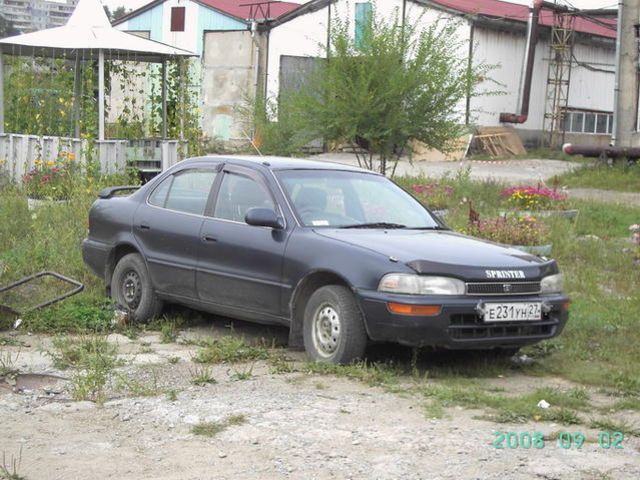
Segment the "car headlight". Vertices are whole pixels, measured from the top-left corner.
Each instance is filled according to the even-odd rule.
[[[385,275],[381,280],[377,291],[401,294],[422,295],[465,295],[465,284],[460,280],[448,277],[430,276],[425,276],[412,274],[395,273]]]
[[[554,293],[558,293],[562,292],[563,288],[563,274],[560,273],[544,277],[541,282],[541,293],[546,294]]]

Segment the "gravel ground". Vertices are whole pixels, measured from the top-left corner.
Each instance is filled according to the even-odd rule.
[[[442,419],[427,418],[421,399],[404,393],[392,393],[346,378],[303,373],[271,373],[269,366],[261,361],[251,365],[213,365],[210,373],[218,382],[201,387],[190,384],[196,364],[191,361],[197,347],[183,343],[161,344],[158,335],[148,335],[133,341],[116,333],[108,339],[117,344],[122,364],[117,373],[141,382],[153,381],[158,388],[158,395],[143,397],[112,393],[103,406],[71,400],[67,379],[73,372],[55,370],[46,354],[51,338],[38,336],[16,337],[28,346],[1,347],[4,356],[13,354],[18,371],[54,374],[55,378],[35,376],[18,377],[18,384],[0,383],[0,450],[8,462],[22,451],[19,473],[27,479],[256,479],[284,478],[301,479],[347,478],[362,479],[563,479],[640,478],[640,438],[625,438],[622,450],[605,450],[590,442],[579,449],[564,450],[550,440],[542,450],[494,449],[494,430],[553,433],[564,427],[543,423],[500,425],[475,418],[482,412],[451,407]],[[568,384],[559,378],[527,378],[519,374],[487,381],[515,392],[547,385]],[[244,420],[211,438],[191,434],[192,427],[202,422],[222,421],[232,415],[242,415]],[[209,328],[180,335],[183,339],[217,334]],[[597,431],[567,426],[565,430],[595,436]],[[236,380],[239,371],[253,373],[249,380]],[[287,352],[295,359],[304,359],[300,352]],[[169,388],[177,392],[175,399],[164,393]]]
[[[431,177],[439,177],[447,173],[454,174],[459,171],[470,169],[470,177],[474,180],[494,180],[512,184],[525,183],[534,183],[547,180],[580,167],[581,163],[556,160],[525,159],[527,160],[475,161],[433,162],[416,162],[400,161],[396,170],[396,176],[411,175],[423,175]],[[355,155],[343,153],[328,153],[311,157],[311,159],[316,160],[354,165],[358,165]]]
[[[547,159],[528,159],[521,160],[480,161],[444,162],[418,162],[410,163],[406,161],[399,162],[396,172],[397,176],[407,175],[424,176],[437,178],[446,175],[454,175],[459,172],[469,169],[471,179],[478,181],[486,181],[493,180],[513,184],[533,184],[550,181],[554,177],[581,167],[582,163]],[[566,191],[572,197],[583,199],[636,206],[640,206],[640,193],[611,191],[587,188],[571,188]],[[310,157],[315,160],[329,161],[357,166],[357,160],[353,154],[331,153]]]

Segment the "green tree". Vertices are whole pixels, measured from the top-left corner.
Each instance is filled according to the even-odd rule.
[[[467,59],[468,45],[458,37],[458,22],[441,20],[423,27],[425,21],[421,20],[411,25],[402,23],[397,16],[386,19],[378,18],[374,8],[366,22],[358,22],[356,38],[352,37],[349,23],[337,18],[333,19],[329,47],[326,51],[327,59],[297,92],[285,92],[293,111],[286,113],[294,117],[298,126],[307,138],[323,138],[329,142],[351,142],[365,151],[357,156],[361,166],[384,173],[404,154],[409,153],[412,141],[417,140],[432,148],[448,152],[465,129],[463,112],[466,96],[474,94],[475,87],[485,76],[490,67],[483,65],[470,66]]]
[[[123,6],[119,6],[113,11],[111,19],[112,22],[117,20],[124,16],[128,13],[128,10]]]
[[[128,13],[127,9],[123,6],[118,6],[115,10],[111,11],[109,7],[105,5],[103,7],[108,18],[111,23],[112,23],[119,19]]]

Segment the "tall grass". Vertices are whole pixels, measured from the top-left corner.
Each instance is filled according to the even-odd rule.
[[[26,195],[19,186],[11,185],[0,188],[0,264],[4,266],[0,281],[3,285],[43,270],[54,271],[82,282],[86,289],[78,296],[54,307],[36,312],[25,317],[25,327],[37,330],[72,331],[76,329],[93,329],[108,325],[105,304],[103,283],[84,264],[81,253],[81,241],[86,237],[88,226],[88,211],[99,190],[107,185],[126,184],[132,180],[127,176],[114,176],[91,182],[79,182],[68,202],[45,205],[32,211],[28,209]],[[51,299],[57,291],[52,289]],[[48,292],[37,292],[46,296]],[[24,304],[30,304],[28,297]]]
[[[567,173],[559,177],[561,184],[573,187],[593,188],[607,190],[612,190],[632,192],[640,192],[640,165],[637,163],[629,163],[618,160],[612,165],[594,165],[593,163],[587,164],[580,168],[572,172]]]

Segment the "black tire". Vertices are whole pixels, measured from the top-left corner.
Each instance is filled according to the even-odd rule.
[[[129,312],[130,319],[134,322],[145,322],[161,314],[162,308],[162,301],[155,295],[144,260],[138,253],[130,253],[121,258],[114,269],[111,282],[111,292],[112,298]]]
[[[368,338],[361,312],[351,291],[347,287],[336,285],[328,285],[320,288],[313,293],[305,306],[303,332],[305,350],[311,359],[320,362],[339,364],[348,364],[362,357],[366,349]]]

